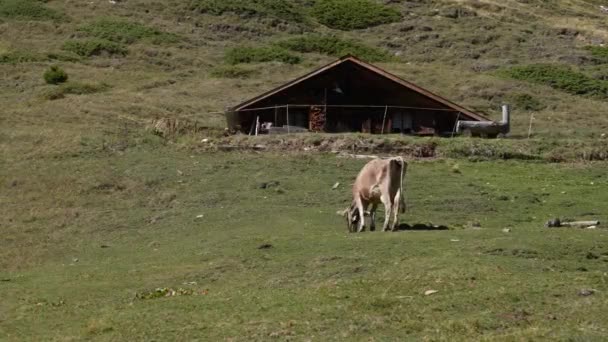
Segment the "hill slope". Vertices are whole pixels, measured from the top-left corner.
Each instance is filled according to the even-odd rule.
[[[553,5],[543,1],[390,1],[385,5],[378,2],[339,0],[277,2],[269,0],[249,1],[147,1],[141,0],[72,2],[66,1],[0,0],[0,64],[4,127],[10,127],[9,137],[28,141],[27,134],[42,135],[67,148],[83,130],[94,134],[108,128],[115,129],[127,122],[143,122],[154,117],[174,116],[195,119],[207,126],[223,128],[224,120],[221,114],[210,114],[305,72],[344,53],[352,52],[372,60],[376,55],[381,66],[407,79],[497,118],[499,105],[506,102],[514,105],[514,134],[526,135],[531,110],[536,112],[534,131],[541,135],[568,134],[587,136],[600,134],[608,129],[606,94],[608,53],[602,46],[608,39],[607,15],[599,11],[600,1],[563,1]],[[78,86],[91,85],[92,91],[58,89],[43,82],[42,73],[51,64],[61,65]],[[511,77],[510,67],[540,64],[564,70],[566,74]],[[225,55],[240,46],[266,49],[266,56],[251,58],[252,63],[232,65]],[[296,57],[296,65],[272,60],[286,60],[276,54]],[[306,47],[296,39],[308,38]]]

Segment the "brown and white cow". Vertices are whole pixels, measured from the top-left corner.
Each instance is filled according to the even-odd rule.
[[[389,227],[390,221],[392,218],[391,230],[394,231],[398,222],[398,215],[400,210],[404,214],[406,207],[403,198],[403,178],[407,170],[407,164],[400,156],[387,159],[373,159],[364,166],[358,175],[352,189],[353,200],[351,205],[346,214],[349,232],[354,232],[358,223],[358,232],[364,231],[365,227],[365,213],[371,204],[370,214],[371,218],[370,230],[375,231],[375,217],[377,206],[381,203],[385,206],[385,221],[383,227],[383,231],[387,231]]]

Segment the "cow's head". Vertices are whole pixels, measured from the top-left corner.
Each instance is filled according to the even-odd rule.
[[[345,217],[346,217],[348,231],[351,232],[355,232],[359,223],[359,213],[354,202],[353,202],[349,208],[346,211]]]

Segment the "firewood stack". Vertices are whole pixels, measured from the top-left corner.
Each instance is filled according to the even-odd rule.
[[[323,132],[325,127],[326,119],[326,114],[322,108],[317,106],[311,106],[309,112],[309,127],[310,131],[315,132]]]

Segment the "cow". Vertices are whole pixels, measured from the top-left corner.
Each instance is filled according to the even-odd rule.
[[[375,231],[375,223],[376,209],[381,202],[385,208],[385,219],[383,227],[383,231],[387,231],[390,223],[391,231],[395,231],[398,220],[399,210],[403,214],[407,208],[403,199],[403,177],[407,170],[407,163],[400,157],[393,157],[388,159],[373,159],[366,164],[359,173],[353,186],[352,190],[353,200],[350,208],[346,210],[346,217],[349,232],[355,232],[356,225],[358,224],[358,232],[365,231],[365,213],[371,204],[371,209],[369,213],[371,217],[370,231]]]

